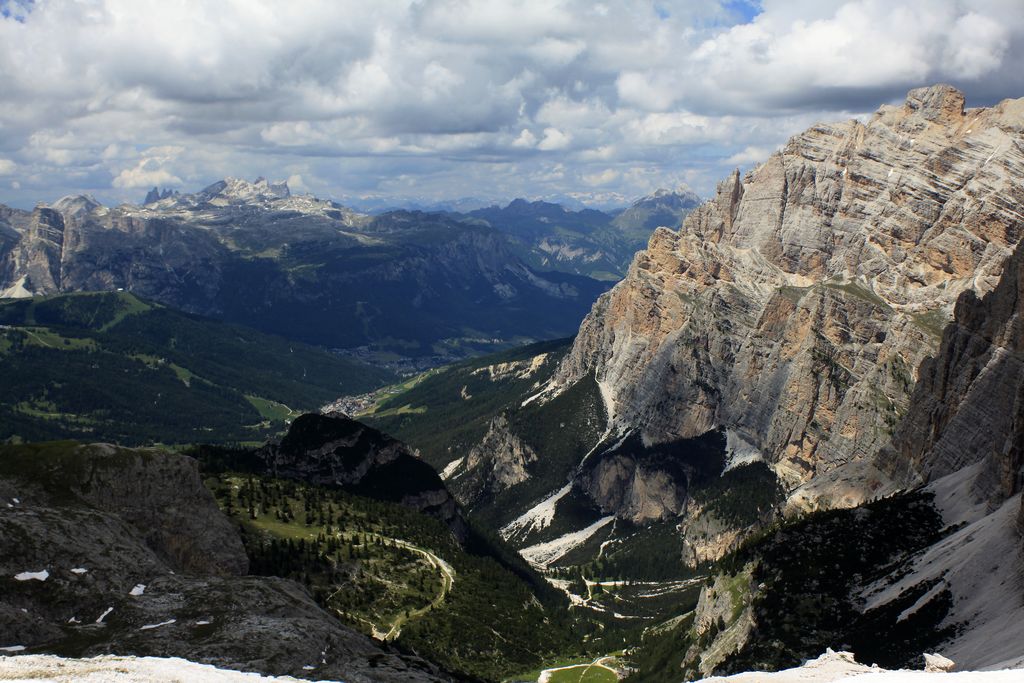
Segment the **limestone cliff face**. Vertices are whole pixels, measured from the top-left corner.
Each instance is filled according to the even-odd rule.
[[[865,459],[887,443],[908,402],[919,363],[934,351],[956,298],[964,291],[987,292],[994,287],[1023,229],[1018,210],[1024,199],[1024,100],[1009,100],[989,109],[964,109],[964,96],[948,85],[912,90],[903,106],[883,106],[866,124],[856,121],[812,127],[744,177],[736,173],[719,185],[716,196],[689,216],[679,232],[659,228],[633,262],[627,278],[597,302],[555,378],[558,386],[568,386],[593,371],[601,387],[613,430],[640,429],[646,442],[655,443],[696,436],[722,425],[745,435],[791,487],[844,463]]]
[[[603,512],[615,513],[618,517],[638,523],[664,519],[678,515],[684,507],[687,497],[685,482],[658,468],[649,468],[627,455],[616,455],[601,459],[596,466],[584,472],[580,478],[580,483],[590,499],[596,503]]]
[[[880,465],[903,483],[933,480],[977,462],[983,462],[974,484],[974,494],[996,505],[1021,490],[1024,473],[1024,244],[1011,257],[996,288],[981,298],[967,291],[957,300],[954,323],[946,327],[938,353],[922,364],[909,411],[894,435],[892,447],[879,456]]]
[[[9,283],[10,295],[17,295],[17,290],[48,291],[57,291],[60,285],[65,236],[65,222],[60,213],[53,209],[39,207],[28,216],[10,216],[16,219],[21,217],[22,229],[6,246],[10,251],[3,260],[2,271],[5,283]]]

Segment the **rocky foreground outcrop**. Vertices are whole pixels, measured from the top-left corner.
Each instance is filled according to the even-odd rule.
[[[56,652],[77,657],[109,653],[180,657],[233,669],[357,681],[447,681],[424,661],[388,651],[343,625],[320,608],[300,584],[280,578],[244,576],[248,563],[239,535],[200,480],[196,460],[161,450],[57,442],[37,445],[0,447],[0,614],[0,646],[7,652]]]
[[[958,296],[967,290],[983,294],[995,287],[1005,261],[1021,237],[1024,196],[1024,100],[1008,100],[990,108],[965,110],[963,94],[943,85],[911,91],[902,106],[884,106],[868,121],[818,125],[790,140],[786,146],[744,177],[737,172],[719,186],[715,197],[690,215],[679,232],[660,228],[634,262],[626,279],[596,303],[556,376],[555,387],[566,387],[595,372],[615,431],[639,430],[647,443],[667,442],[726,427],[757,448],[790,488],[844,464],[865,459],[886,445],[908,405],[920,362],[935,351]]]

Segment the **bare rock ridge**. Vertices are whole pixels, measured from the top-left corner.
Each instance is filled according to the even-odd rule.
[[[4,448],[0,465],[0,495],[26,503],[60,508],[71,503],[121,517],[145,542],[146,546],[173,570],[222,576],[237,576],[247,573],[248,563],[242,543],[229,520],[220,514],[212,495],[202,484],[196,461],[189,457],[177,456],[155,449],[128,449],[106,444],[79,445],[68,442],[64,444]]]
[[[864,460],[886,445],[908,405],[920,363],[935,351],[958,296],[967,290],[982,295],[993,289],[1022,233],[1021,208],[1024,200],[1024,100],[1007,100],[991,108],[965,110],[963,94],[948,85],[912,90],[902,106],[883,106],[869,121],[815,125],[743,177],[736,173],[719,185],[716,196],[689,215],[679,231],[659,229],[635,259],[625,279],[597,301],[554,379],[553,388],[565,388],[594,372],[603,393],[612,433],[638,428],[647,444],[695,437],[720,426],[731,430],[757,449],[791,489],[842,464]]]
[[[345,626],[321,609],[299,583],[279,578],[246,576],[248,562],[239,535],[200,480],[196,460],[157,449],[125,449],[104,444],[80,445],[65,441],[34,445],[0,447],[0,497],[5,502],[0,527],[0,637],[2,645],[80,657],[111,653],[183,658],[236,670],[307,676],[313,666],[318,677],[358,682],[450,680],[421,659],[388,651]]]

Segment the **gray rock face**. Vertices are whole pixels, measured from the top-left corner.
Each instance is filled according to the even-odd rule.
[[[618,455],[601,460],[595,468],[584,473],[579,482],[587,494],[604,512],[613,512],[621,518],[640,523],[669,518],[678,515],[683,509],[687,499],[685,480],[681,481],[661,469],[648,467],[627,456]]]
[[[537,453],[510,430],[507,418],[500,414],[490,422],[487,432],[481,441],[472,447],[466,457],[463,465],[465,472],[452,482],[456,494],[470,506],[484,496],[502,491],[527,480],[530,475],[527,467],[538,459]]]
[[[237,577],[248,572],[248,562],[242,543],[229,520],[221,514],[210,492],[202,485],[196,461],[189,457],[173,455],[156,449],[127,449],[105,444],[55,446],[51,449],[44,444],[38,448],[39,456],[32,447],[4,452],[0,464],[0,494],[19,499],[22,505],[54,508],[69,504],[95,512],[112,514],[134,529],[132,535],[143,539],[147,548],[173,571]],[[47,450],[61,450],[58,458],[45,455]],[[24,509],[18,504],[12,511]]]
[[[639,428],[650,444],[695,436],[721,425],[745,434],[791,488],[847,463],[865,460],[886,444],[909,401],[919,363],[933,352],[956,299],[963,291],[987,292],[994,287],[1022,230],[1017,208],[1024,203],[1024,154],[1024,100],[1007,100],[992,108],[963,110],[963,95],[946,85],[912,91],[903,106],[883,106],[866,125],[856,121],[812,127],[743,178],[735,174],[720,185],[715,197],[688,216],[680,232],[660,228],[632,264],[628,277],[594,305],[556,378],[556,386],[567,387],[593,371],[603,391],[613,430]]]
[[[893,446],[880,454],[879,461],[883,468],[904,483],[933,480],[980,461],[985,462],[974,484],[974,493],[996,505],[1021,490],[1024,477],[1024,247],[1017,247],[995,289],[981,298],[968,291],[961,295],[956,305],[954,322],[946,328],[938,353],[922,363],[910,408],[893,437]]]
[[[301,585],[284,579],[240,576],[248,565],[240,539],[200,481],[192,458],[161,451],[59,443],[0,449],[0,493],[5,509],[0,519],[0,641],[4,645],[22,645],[34,651],[83,656],[107,653],[181,657],[222,667],[301,676],[311,674],[304,667],[313,666],[316,677],[360,682],[449,680],[423,661],[382,650],[367,638],[348,629],[318,607]],[[25,572],[44,572],[45,580],[15,578]]]

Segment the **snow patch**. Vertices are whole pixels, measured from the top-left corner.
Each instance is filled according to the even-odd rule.
[[[23,276],[11,286],[0,292],[0,298],[31,298],[34,293],[26,288],[27,276]]]
[[[442,471],[440,475],[443,480],[448,480],[462,464],[464,461],[464,457],[460,457],[447,464]]]
[[[134,596],[139,596],[143,595],[146,588],[146,584],[137,584],[130,590],[129,595]]]
[[[834,683],[838,681],[847,683],[1019,683],[1024,675],[1024,671],[1019,670],[985,671],[963,671],[952,673],[930,671],[886,670],[857,663],[852,653],[828,650],[825,654],[799,667],[776,672],[752,672],[702,679],[701,683]]]
[[[864,589],[865,610],[887,604],[926,582],[943,584],[952,594],[952,607],[940,627],[955,625],[963,627],[953,639],[946,644],[944,653],[963,667],[986,668],[1022,657],[1021,645],[1024,641],[1024,577],[1019,570],[1022,552],[1015,521],[1022,502],[1020,493],[1006,500],[998,510],[969,523],[912,558],[907,572],[890,586],[885,578]],[[950,499],[969,485],[971,478],[961,471],[934,483],[936,504],[943,513],[970,517],[979,513],[975,504]],[[919,601],[910,610],[919,609],[925,602]]]
[[[950,526],[978,521],[988,513],[987,501],[978,499],[972,491],[973,484],[985,464],[978,462],[939,479],[928,485],[925,490],[935,493],[934,501],[942,516],[945,523]]]
[[[523,401],[520,405],[520,407],[524,407],[542,396],[550,390],[550,387],[545,387],[539,392],[530,396]]]
[[[505,541],[521,531],[529,532],[542,530],[552,523],[557,503],[569,493],[572,487],[571,481],[554,493],[502,528],[499,532]]]
[[[599,530],[614,520],[614,516],[606,516],[586,527],[577,531],[566,534],[553,540],[527,547],[520,551],[520,555],[535,567],[546,568],[574,548],[585,542]]]
[[[27,648],[22,645],[16,645],[10,646],[0,647],[0,651],[5,652],[18,652],[23,651]]]
[[[169,625],[176,623],[176,619],[172,619],[165,621],[154,624],[149,624],[141,626],[139,630],[149,630]]]
[[[96,619],[95,623],[99,624],[103,623],[104,619],[113,611],[114,607],[109,607]]]
[[[107,655],[86,659],[71,659],[50,655],[22,655],[0,658],[0,680],[44,680],[56,683],[71,683],[84,680],[108,683],[165,683],[169,681],[201,681],[205,683],[300,683],[298,679],[287,676],[279,677],[217,668],[211,665],[195,663],[179,658],[136,657]]]
[[[752,444],[745,439],[737,432],[731,428],[726,430],[726,449],[727,463],[722,473],[723,475],[727,472],[735,468],[764,460],[763,454]]]
[[[20,581],[37,580],[42,582],[47,580],[49,576],[49,571],[45,569],[37,572],[32,572],[26,571],[15,575],[13,579]]]
[[[899,614],[897,619],[897,623],[904,621],[915,614],[948,587],[944,581],[940,581],[922,596],[912,605]]]
[[[89,570],[85,568],[81,567],[76,567],[71,569],[70,568],[71,573],[78,575],[86,574]]]

